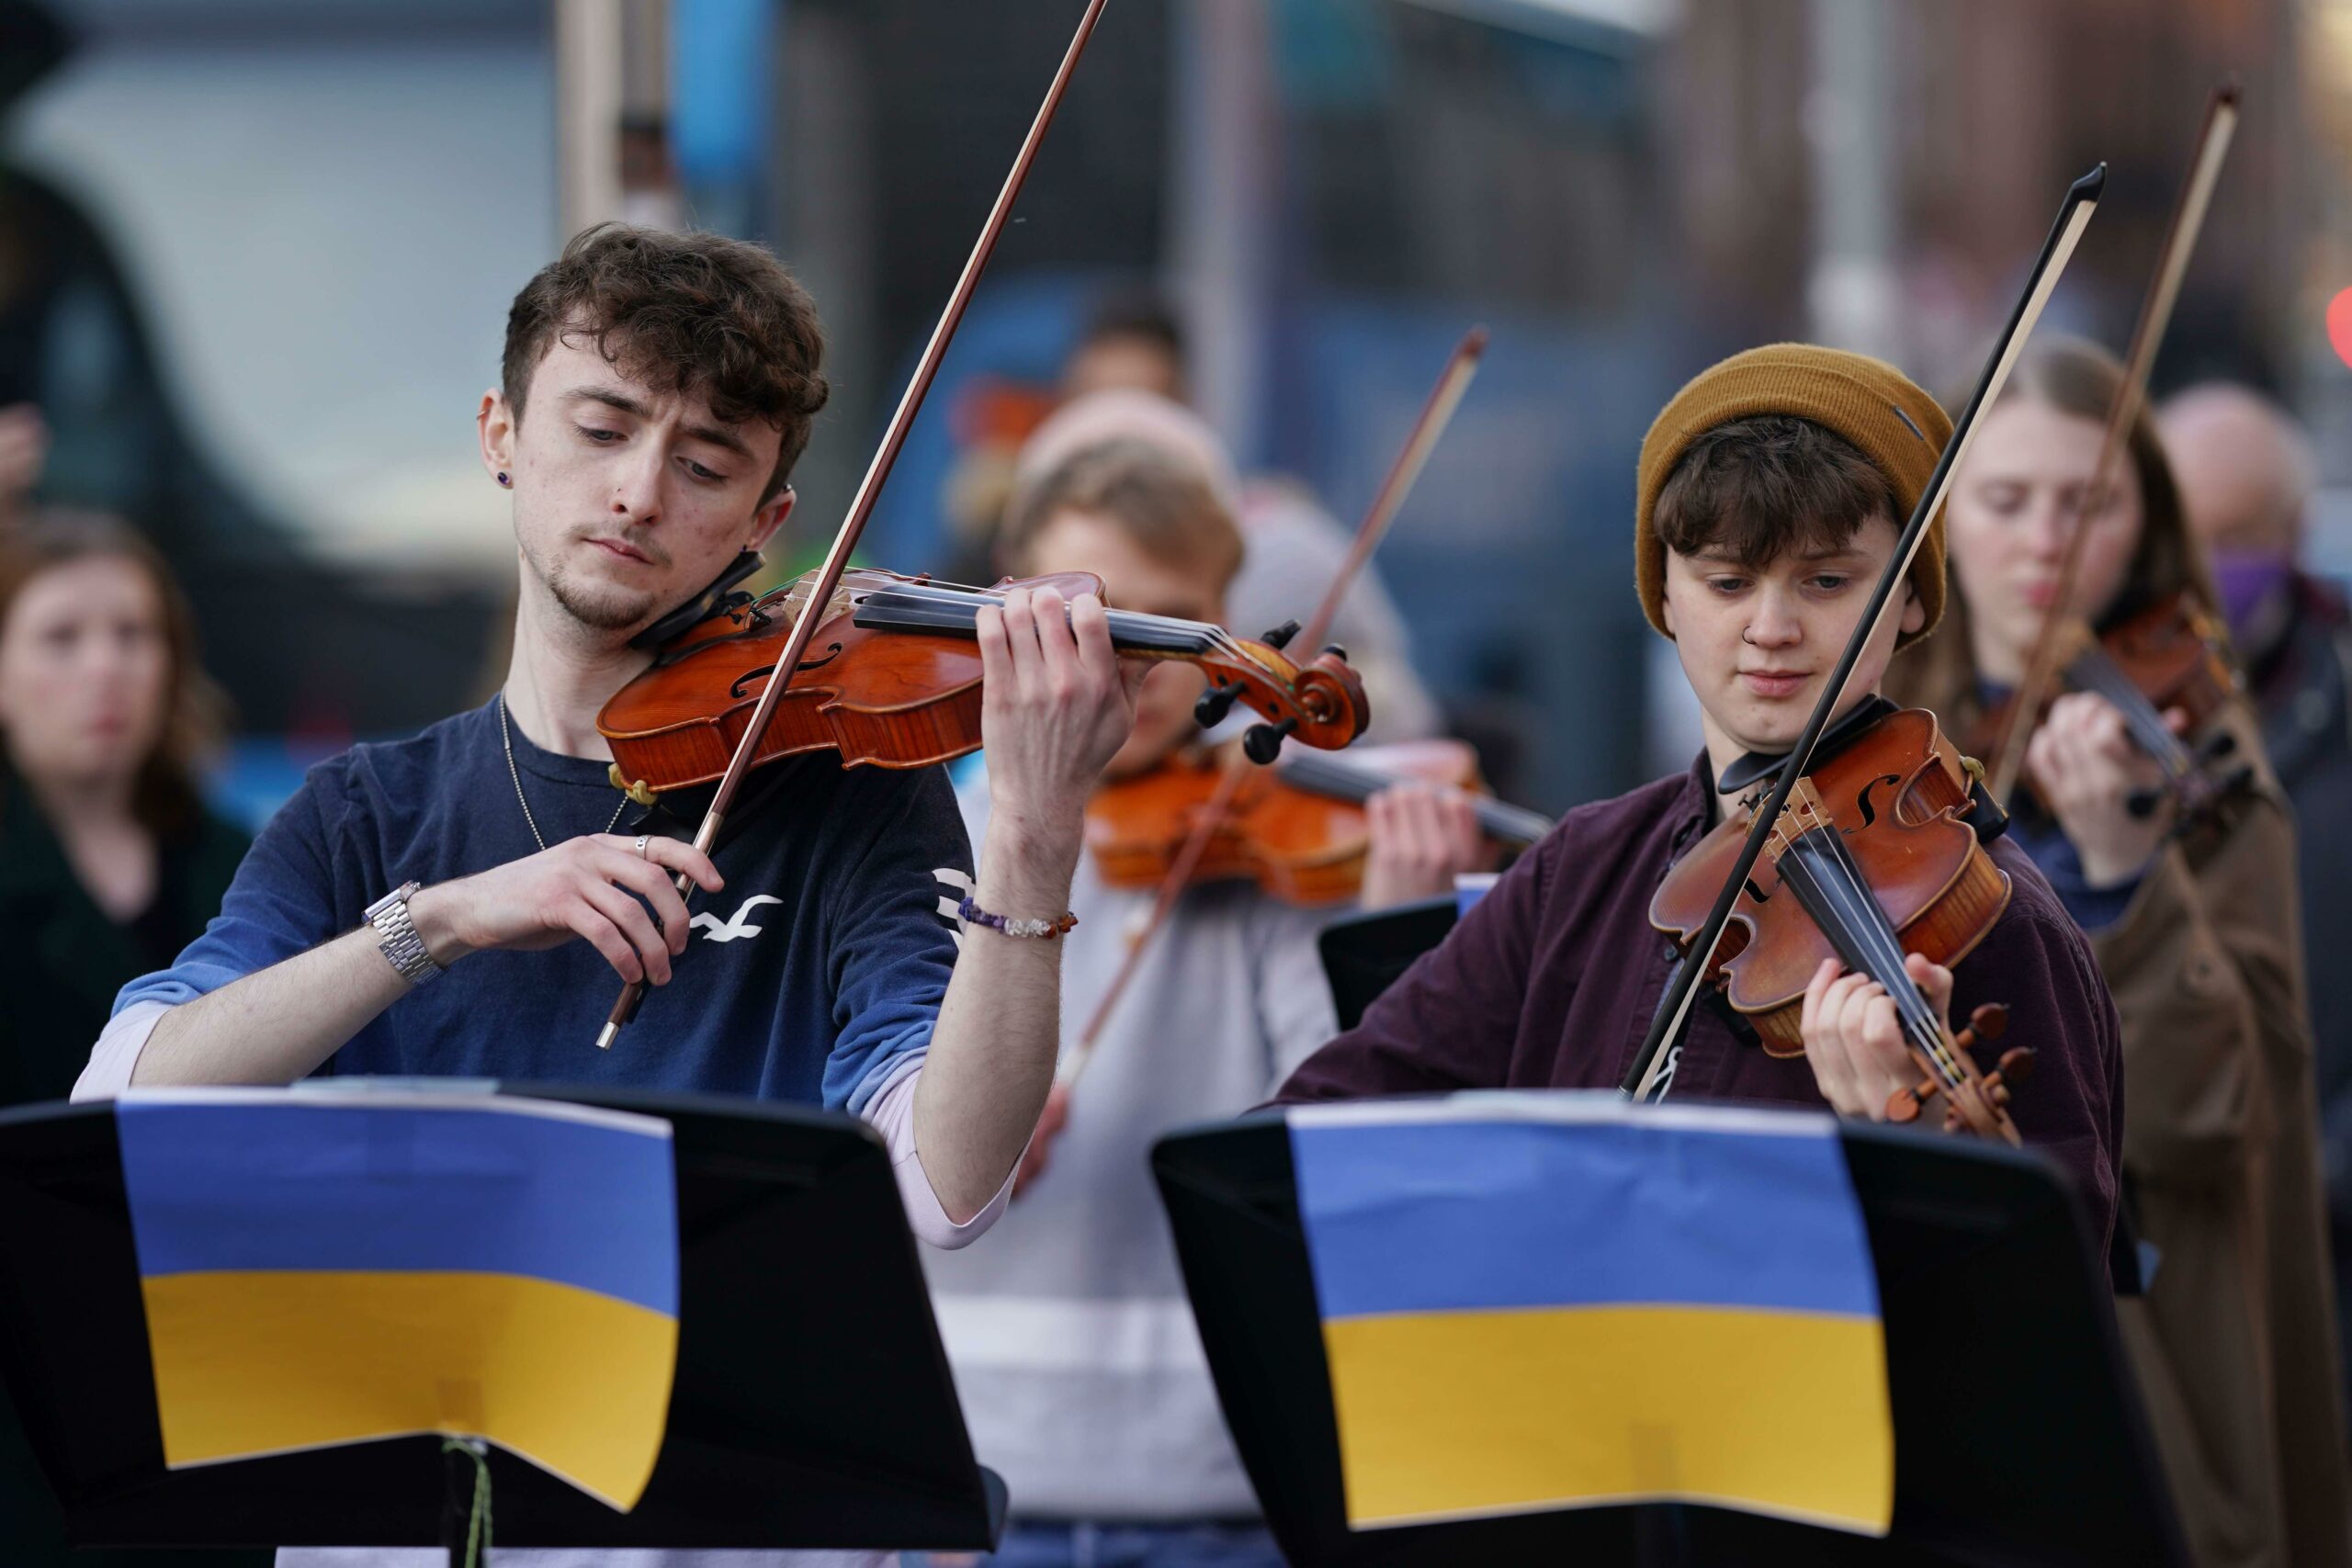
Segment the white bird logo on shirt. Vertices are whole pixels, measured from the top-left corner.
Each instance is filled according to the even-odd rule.
[[[753,895],[746,899],[723,924],[714,914],[705,912],[692,916],[690,926],[703,928],[707,941],[723,943],[761,934],[763,927],[744,923],[752,912],[762,904],[783,904],[781,897],[769,895]]]

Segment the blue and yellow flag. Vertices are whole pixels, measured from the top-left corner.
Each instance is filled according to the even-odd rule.
[[[1634,1109],[1610,1094],[1473,1094],[1441,1102],[1315,1107],[1289,1112],[1301,1215],[1323,1323],[1351,1526],[1363,1528],[1655,1500],[1696,1502],[1883,1535],[1893,1514],[1894,1452],[1882,1323],[1868,1238],[1831,1119],[1817,1114],[1724,1108]]]
[[[678,1334],[678,1251],[670,1124],[658,1119],[546,1102],[430,1092],[348,1094],[231,1090],[126,1095],[116,1112],[167,1466],[177,1468],[417,1433],[464,1435],[492,1440],[622,1510],[633,1507],[650,1475],[664,1434]]]

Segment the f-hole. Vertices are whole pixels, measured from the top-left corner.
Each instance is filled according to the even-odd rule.
[[[750,682],[773,671],[776,667],[772,664],[745,671],[737,678],[729,689],[730,699],[741,699],[746,696],[745,686]],[[828,650],[824,657],[813,660],[805,660],[796,666],[796,673],[803,673],[820,669],[830,663],[842,652],[842,643],[834,642],[828,645]]]
[[[1857,795],[1856,804],[1861,818],[1860,826],[1843,829],[1845,836],[1852,836],[1875,822],[1878,814],[1871,801],[1872,793],[1882,785],[1901,786],[1901,775],[1890,773],[1877,776],[1870,780]]]

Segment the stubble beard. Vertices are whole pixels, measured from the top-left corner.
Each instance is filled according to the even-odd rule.
[[[538,579],[558,608],[582,630],[601,634],[630,630],[650,621],[658,606],[654,594],[581,579],[561,561],[544,562],[527,547],[523,553],[527,569]]]

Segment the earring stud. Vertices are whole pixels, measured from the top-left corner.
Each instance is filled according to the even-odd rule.
[[[496,476],[496,481],[502,488],[511,488],[511,478],[505,471],[499,471]]]

